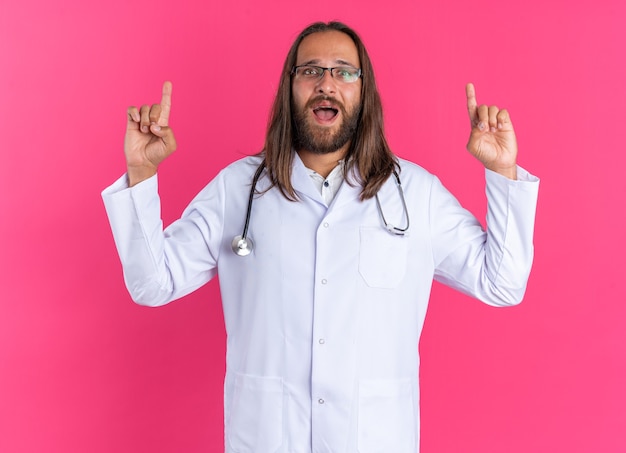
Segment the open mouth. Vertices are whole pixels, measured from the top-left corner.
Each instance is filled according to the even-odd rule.
[[[314,114],[319,120],[324,121],[331,121],[336,117],[338,113],[338,109],[331,106],[318,106],[313,109]]]

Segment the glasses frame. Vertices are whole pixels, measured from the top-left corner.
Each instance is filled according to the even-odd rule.
[[[333,79],[338,81],[342,83],[346,83],[348,84],[355,83],[358,79],[362,77],[362,69],[347,65],[344,65],[336,67],[323,67],[315,65],[307,64],[302,65],[294,66],[291,71],[291,75],[297,75],[297,70],[300,68],[307,67],[319,69],[321,70],[321,72],[317,79],[312,78],[308,79],[304,76],[303,80],[321,80],[324,76],[325,71],[328,71]],[[340,78],[335,78],[334,70],[341,69],[345,68],[357,69],[357,76],[353,81],[349,82],[345,81]]]

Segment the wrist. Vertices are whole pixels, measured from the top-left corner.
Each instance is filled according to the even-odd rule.
[[[128,186],[132,187],[141,182],[154,176],[157,172],[157,168],[150,166],[143,166],[139,167],[128,167],[127,170]]]
[[[511,167],[501,168],[495,168],[485,167],[488,169],[512,180],[516,180],[518,179],[517,172],[517,165],[515,165]]]

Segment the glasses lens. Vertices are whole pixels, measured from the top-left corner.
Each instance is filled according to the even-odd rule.
[[[314,66],[310,66],[306,65],[307,66],[301,66],[296,68],[296,75],[303,78],[308,79],[315,79],[320,78],[323,74],[324,70],[322,68]]]
[[[338,67],[333,69],[333,77],[345,83],[350,83],[354,82],[359,78],[360,70],[352,67]]]
[[[294,72],[297,77],[308,80],[313,80],[322,79],[325,69],[330,69],[332,77],[341,82],[346,83],[354,83],[360,76],[360,69],[354,68],[349,66],[332,68],[324,68],[316,66],[304,65],[302,66],[294,67]]]

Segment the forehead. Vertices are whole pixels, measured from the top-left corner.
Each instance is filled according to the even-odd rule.
[[[334,30],[317,32],[305,37],[301,42],[298,48],[296,65],[307,64],[319,64],[323,65],[342,64],[349,64],[360,68],[360,63],[357,49],[351,37],[342,32]]]

